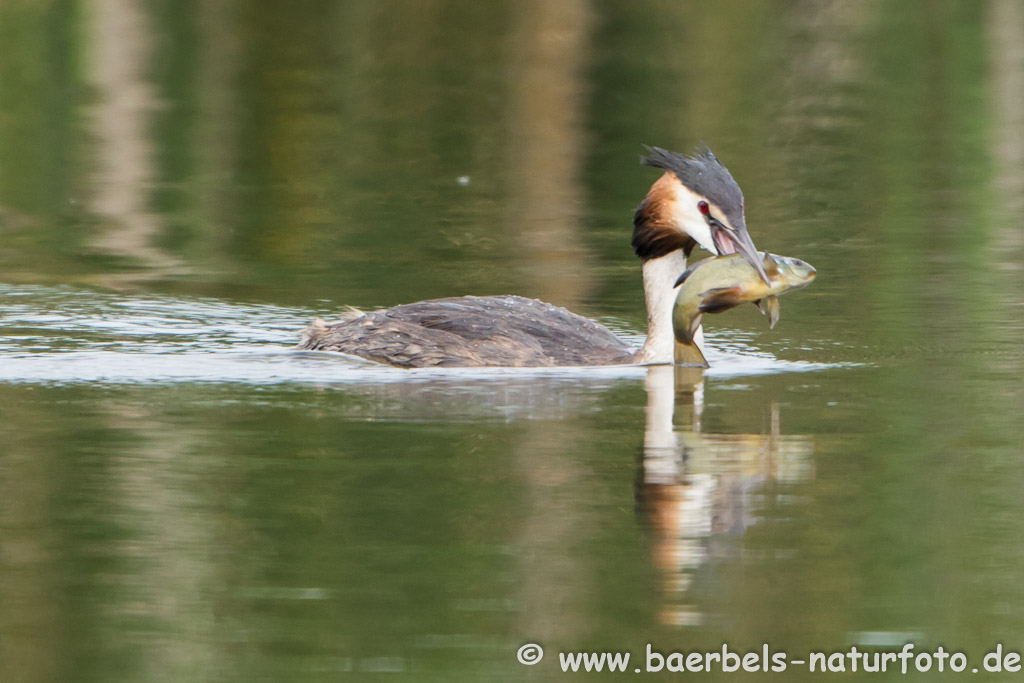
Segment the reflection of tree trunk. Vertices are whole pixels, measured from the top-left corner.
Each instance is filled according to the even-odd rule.
[[[4,566],[3,581],[0,585],[0,601],[4,606],[4,646],[0,664],[0,681],[58,679],[53,647],[63,638],[61,615],[54,597],[53,576],[39,569],[53,567],[55,560],[53,550],[56,546],[48,506],[54,493],[53,462],[46,450],[16,438],[5,445],[3,460],[5,476],[0,479],[0,525],[3,529],[3,542],[0,546],[0,566]],[[5,416],[13,422],[39,420],[41,416],[5,403]],[[6,476],[12,472],[18,476]]]
[[[584,78],[593,19],[591,8],[586,0],[536,1],[518,4],[520,28],[513,36],[511,66],[513,70],[509,126],[512,132],[511,177],[514,207],[507,226],[527,256],[534,291],[540,298],[571,307],[578,302],[588,286],[586,251],[579,233],[586,200],[582,177],[585,147],[584,125]]]
[[[104,595],[102,623],[109,624],[128,619],[143,619],[154,625],[147,642],[152,648],[140,666],[138,680],[154,680],[166,675],[208,670],[215,657],[210,634],[213,622],[212,609],[203,596],[209,595],[216,567],[208,548],[215,547],[215,523],[203,511],[208,503],[193,483],[207,480],[210,458],[193,456],[201,450],[189,433],[164,423],[161,416],[130,401],[112,401],[105,419],[109,426],[146,435],[145,440],[120,457],[111,458],[106,483],[112,503],[109,514],[125,536],[110,542],[110,549],[125,569]]]
[[[199,5],[200,62],[201,66],[196,75],[197,92],[200,111],[204,112],[191,139],[196,154],[199,179],[229,178],[236,166],[236,128],[239,117],[237,78],[241,63],[242,38],[238,29],[237,6],[232,2],[204,2]],[[224,191],[221,183],[215,183],[214,188],[194,187],[192,194],[198,206],[199,228],[203,237],[203,258],[212,259],[224,251],[219,241],[224,236],[219,227],[233,224],[239,208],[230,199],[234,195]],[[216,264],[220,268],[231,268],[233,264]]]
[[[90,13],[91,23],[86,33],[89,51],[89,79],[98,92],[99,100],[92,111],[93,127],[98,147],[98,164],[92,201],[95,212],[109,221],[108,231],[95,244],[103,250],[130,258],[136,263],[149,269],[168,270],[174,263],[173,258],[152,244],[160,229],[158,217],[146,209],[146,194],[155,179],[149,119],[158,103],[146,78],[154,38],[149,23],[137,4],[128,0],[105,0],[94,5]]]
[[[511,66],[514,71],[510,127],[513,132],[510,181],[515,208],[507,224],[532,266],[530,291],[543,299],[572,307],[586,289],[585,251],[580,242],[579,228],[585,192],[582,183],[583,134],[582,74],[592,25],[592,12],[587,0],[535,1],[517,4],[519,28],[513,35]],[[568,552],[583,521],[578,505],[586,499],[582,492],[564,496],[565,488],[583,485],[578,464],[561,449],[573,450],[586,442],[585,435],[563,422],[534,421],[528,435],[517,448],[519,462],[530,488],[529,515],[521,531],[521,546],[528,549],[522,599],[528,616],[522,635],[542,642],[566,631],[565,624],[581,617],[572,607],[589,581],[589,572],[575,560],[577,554]],[[554,450],[552,444],[565,445]]]
[[[1020,220],[1024,215],[1024,7],[1015,0],[997,0],[989,6],[988,41],[992,77],[990,87],[992,100],[993,130],[991,149],[995,170],[994,184],[998,214],[994,221],[993,255],[1007,268],[1019,269],[1020,251],[1024,244],[1024,233],[1020,228]]]
[[[868,69],[859,42],[864,29],[871,21],[874,7],[869,3],[826,2],[803,0],[795,5],[787,15],[789,30],[805,37],[794,43],[786,52],[787,60],[785,72],[784,121],[796,132],[834,129],[843,125],[844,121],[836,113],[845,110],[846,86],[862,81]]]
[[[15,399],[23,389],[0,393],[8,423],[34,425],[54,423],[53,404],[69,402],[73,405],[59,420],[63,443],[48,433],[12,432],[0,457],[6,476],[0,478],[0,565],[3,569],[0,593],[4,623],[4,648],[0,663],[0,681],[59,680],[82,651],[83,642],[102,646],[99,652],[88,651],[85,659],[107,666],[112,652],[122,652],[127,643],[145,654],[129,661],[117,660],[131,671],[130,680],[195,679],[189,673],[208,671],[215,654],[211,637],[214,621],[207,600],[217,557],[208,551],[215,546],[216,520],[205,513],[210,506],[193,483],[208,480],[219,459],[193,457],[200,449],[191,436],[140,407],[136,395],[107,401],[105,410],[96,409],[92,399],[68,401],[67,390],[42,390],[47,398],[25,404]],[[130,446],[108,435],[132,434]],[[101,443],[102,459],[92,456]],[[68,647],[73,654],[62,657]]]

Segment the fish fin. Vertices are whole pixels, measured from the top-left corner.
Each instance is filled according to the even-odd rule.
[[[767,275],[768,275],[771,280],[779,276],[779,272],[777,263],[770,253],[765,250],[764,255],[763,266]]]
[[[770,329],[773,329],[780,317],[780,303],[777,296],[767,296],[755,302],[762,314],[768,316]]]
[[[674,288],[679,286],[699,268],[703,265],[717,258],[713,256],[701,260],[686,269],[678,278],[673,286]]]
[[[674,360],[676,365],[706,368],[710,366],[709,365],[699,347],[695,344],[685,344],[677,341],[674,347]]]
[[[718,313],[737,306],[740,302],[738,298],[742,295],[742,289],[738,286],[734,287],[729,287],[715,288],[707,290],[700,295],[701,303],[699,310],[703,313]]]

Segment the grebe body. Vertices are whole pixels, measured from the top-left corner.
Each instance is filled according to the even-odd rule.
[[[466,296],[423,301],[365,313],[354,313],[338,324],[328,325],[318,320],[307,329],[300,347],[304,349],[338,351],[405,368],[424,367],[527,367],[612,365],[633,363],[638,350],[621,340],[605,327],[589,319],[548,303],[517,296]]]

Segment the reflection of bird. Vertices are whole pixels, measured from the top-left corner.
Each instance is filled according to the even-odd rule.
[[[645,382],[647,401],[642,457],[636,481],[637,506],[653,531],[650,546],[653,564],[660,572],[664,595],[659,614],[665,624],[698,625],[705,619],[701,605],[715,590],[715,586],[695,585],[708,565],[725,559],[717,550],[716,537],[742,534],[762,516],[765,498],[774,494],[760,489],[768,481],[782,486],[806,483],[814,478],[813,443],[809,436],[782,434],[779,404],[770,404],[770,425],[766,434],[748,433],[721,434],[703,430],[704,382],[702,371],[696,367],[648,367]],[[778,503],[792,496],[780,495],[775,488]]]
[[[598,323],[549,304],[516,296],[461,297],[424,301],[366,313],[354,312],[332,326],[317,320],[305,333],[298,348],[341,352],[402,367],[461,366],[570,366],[673,362],[673,289],[675,280],[685,268],[686,258],[697,243],[714,254],[742,253],[763,276],[763,267],[745,225],[742,192],[731,175],[708,148],[690,157],[651,147],[642,163],[665,171],[635,212],[632,245],[641,262],[648,319],[648,338],[639,352]]]

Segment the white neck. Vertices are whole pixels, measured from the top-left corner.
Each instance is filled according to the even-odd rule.
[[[642,364],[672,364],[674,360],[674,338],[672,318],[676,293],[674,283],[686,268],[686,258],[682,250],[676,250],[665,256],[648,260],[643,263],[642,270],[648,322],[647,340],[636,358],[636,362]],[[695,341],[703,353],[703,332],[699,329]]]

